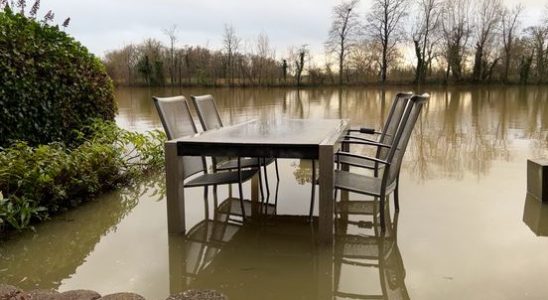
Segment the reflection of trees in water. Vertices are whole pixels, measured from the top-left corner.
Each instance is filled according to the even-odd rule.
[[[438,177],[461,179],[469,172],[479,177],[487,175],[492,167],[492,163],[497,160],[508,161],[512,159],[510,148],[514,139],[531,139],[532,151],[546,152],[546,120],[542,120],[546,109],[545,89],[497,88],[475,88],[470,91],[462,92],[454,89],[442,92],[434,92],[415,129],[413,141],[409,149],[407,169],[421,180]]]
[[[431,98],[420,119],[409,147],[404,169],[421,180],[437,177],[460,179],[468,172],[480,177],[488,175],[495,160],[511,160],[511,147],[515,139],[528,140],[531,157],[548,156],[548,116],[548,88],[529,86],[524,87],[453,87],[449,89],[430,88]],[[130,98],[129,91],[121,89],[117,90],[122,120],[127,117],[131,126],[153,123],[160,126],[150,95],[166,96],[177,94],[191,95],[214,94],[225,124],[232,124],[255,118],[274,120],[282,118],[348,118],[352,125],[382,128],[395,93],[409,88],[393,87],[382,90],[378,88],[346,87],[342,89],[325,88],[309,89],[220,89],[202,88],[166,89],[134,89]],[[122,117],[122,112],[128,108],[134,116]],[[353,151],[375,155],[357,146]],[[148,115],[147,122],[140,120]]]
[[[546,89],[541,87],[537,87],[531,91],[528,96],[524,96],[527,100],[527,111],[528,117],[527,132],[527,136],[531,141],[530,147],[531,157],[535,158],[538,157],[547,157],[548,155],[548,94]],[[527,89],[523,88],[520,92],[526,94]]]
[[[11,240],[4,241],[0,248],[0,255],[2,262],[0,277],[0,282],[16,285],[23,289],[48,288],[58,288],[62,280],[68,278],[84,262],[86,257],[92,252],[103,236],[116,230],[118,225],[135,207],[143,195],[147,193],[153,198],[161,197],[163,176],[149,176],[151,177],[130,187],[104,195],[98,200],[87,203],[77,209],[58,216],[52,220],[37,226],[36,232],[29,232],[18,235]]]
[[[294,176],[298,184],[301,185],[311,183],[312,173],[312,160],[301,159],[296,163],[292,163],[292,167],[296,168],[295,169],[293,173]]]

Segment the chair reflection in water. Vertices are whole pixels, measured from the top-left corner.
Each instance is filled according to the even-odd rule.
[[[200,221],[183,237],[175,235],[170,237],[170,271],[171,294],[190,289],[214,289],[233,299],[348,299],[409,299],[404,282],[405,271],[396,240],[398,218],[396,213],[393,219],[386,217],[387,226],[383,236],[380,228],[379,201],[347,201],[350,205],[338,205],[338,215],[335,245],[326,257],[319,254],[326,250],[315,243],[314,231],[306,217],[284,217],[268,218],[268,224],[259,226],[231,222],[233,214],[239,214],[238,199],[229,198],[220,204],[213,218]],[[329,265],[333,264],[328,275],[320,267],[322,258]],[[322,276],[328,276],[331,287],[322,287]],[[348,194],[342,191],[343,203]],[[373,278],[364,276],[377,273]]]
[[[338,218],[335,242],[334,261],[334,294],[337,298],[352,299],[409,299],[404,280],[406,274],[401,255],[397,243],[398,211],[394,213],[392,221],[389,208],[385,212],[385,232],[381,229],[380,204],[377,199],[367,201],[363,200],[347,201],[347,192],[342,192],[342,201],[337,204]],[[360,274],[374,272],[378,272],[380,286],[372,282],[364,282],[364,286],[355,286],[345,289],[345,279],[352,279],[356,272]]]

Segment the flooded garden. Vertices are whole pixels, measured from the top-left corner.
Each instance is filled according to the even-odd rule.
[[[548,87],[461,86],[446,88],[424,88],[431,96],[416,126],[402,166],[399,215],[391,208],[391,225],[386,236],[381,238],[374,219],[347,211],[339,211],[334,250],[327,253],[314,242],[316,224],[307,222],[311,182],[311,163],[305,160],[279,160],[282,177],[277,192],[270,195],[268,214],[242,226],[212,218],[228,218],[236,190],[220,186],[218,198],[220,214],[213,214],[214,207],[205,205],[202,189],[187,189],[187,235],[169,235],[167,229],[164,176],[162,172],[149,175],[131,186],[110,193],[36,226],[35,230],[16,235],[0,243],[0,282],[27,289],[57,289],[61,291],[83,288],[95,290],[102,294],[124,291],[135,292],[149,299],[163,299],[169,295],[191,289],[214,289],[235,300],[259,294],[261,299],[326,299],[376,295],[391,299],[541,299],[548,295],[545,279],[548,274],[548,212],[539,202],[526,196],[526,160],[548,155]],[[117,124],[127,130],[141,132],[162,127],[151,98],[157,96],[212,94],[216,99],[224,124],[234,124],[253,119],[349,119],[351,124],[381,128],[395,93],[409,87],[392,87],[382,91],[376,88],[270,89],[210,89],[206,88],[170,89],[118,88],[115,93],[118,106]],[[325,281],[325,268],[332,268],[333,282]],[[269,168],[270,187],[275,188],[275,172]],[[367,198],[350,193],[340,196],[351,200]]]

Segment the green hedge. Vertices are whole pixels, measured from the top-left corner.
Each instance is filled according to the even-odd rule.
[[[90,124],[90,120],[97,118],[113,121],[116,111],[113,85],[102,63],[83,46],[56,26],[52,26],[26,17],[21,14],[15,14],[7,7],[4,11],[0,11],[0,112],[1,116],[0,129],[0,146],[5,146],[15,140],[25,140],[30,145],[45,144],[56,141],[62,141],[69,145],[74,143],[75,137],[72,130],[81,128]]]
[[[154,131],[143,134],[127,131],[119,128],[112,122],[97,121],[82,130],[73,133],[80,146],[70,149],[59,143],[54,143],[33,147],[24,142],[17,142],[0,152],[0,233],[4,229],[22,230],[30,225],[32,221],[47,218],[49,214],[61,211],[106,190],[115,188],[137,177],[144,172],[161,168],[163,164],[163,144],[165,137],[164,132]]]

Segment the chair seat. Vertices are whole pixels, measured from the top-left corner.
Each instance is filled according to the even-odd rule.
[[[382,179],[380,178],[357,174],[345,171],[337,170],[335,172],[335,186],[336,188],[367,195],[381,197],[381,191]],[[389,186],[385,189],[387,194],[394,190],[396,183],[394,182]]]
[[[373,215],[379,212],[379,201],[371,201],[357,200],[355,201],[341,201],[336,204],[337,213],[352,215]]]
[[[345,165],[344,164],[352,166],[361,167],[374,170],[375,168],[382,169],[383,169],[385,165],[383,164],[377,163],[377,164],[373,161],[365,159],[354,157],[346,156],[340,155],[342,156],[338,156],[338,160],[341,164]],[[337,156],[335,156],[335,161],[337,161]]]
[[[230,184],[239,183],[240,179],[237,171],[227,171],[225,172],[220,172],[209,174],[203,174],[195,178],[184,184],[186,188],[187,187],[192,187],[214,185],[226,184]],[[250,169],[248,170],[241,170],[241,176],[242,182],[247,181],[257,173],[258,169]]]
[[[259,168],[257,167],[264,165],[259,161],[263,159],[261,158],[242,158],[241,161],[241,168]],[[217,164],[216,167],[217,170],[230,170],[237,169],[238,167],[238,160],[236,159],[230,159],[232,160],[223,161]],[[266,165],[272,164],[271,163],[275,160],[272,158],[268,158],[264,160]]]

